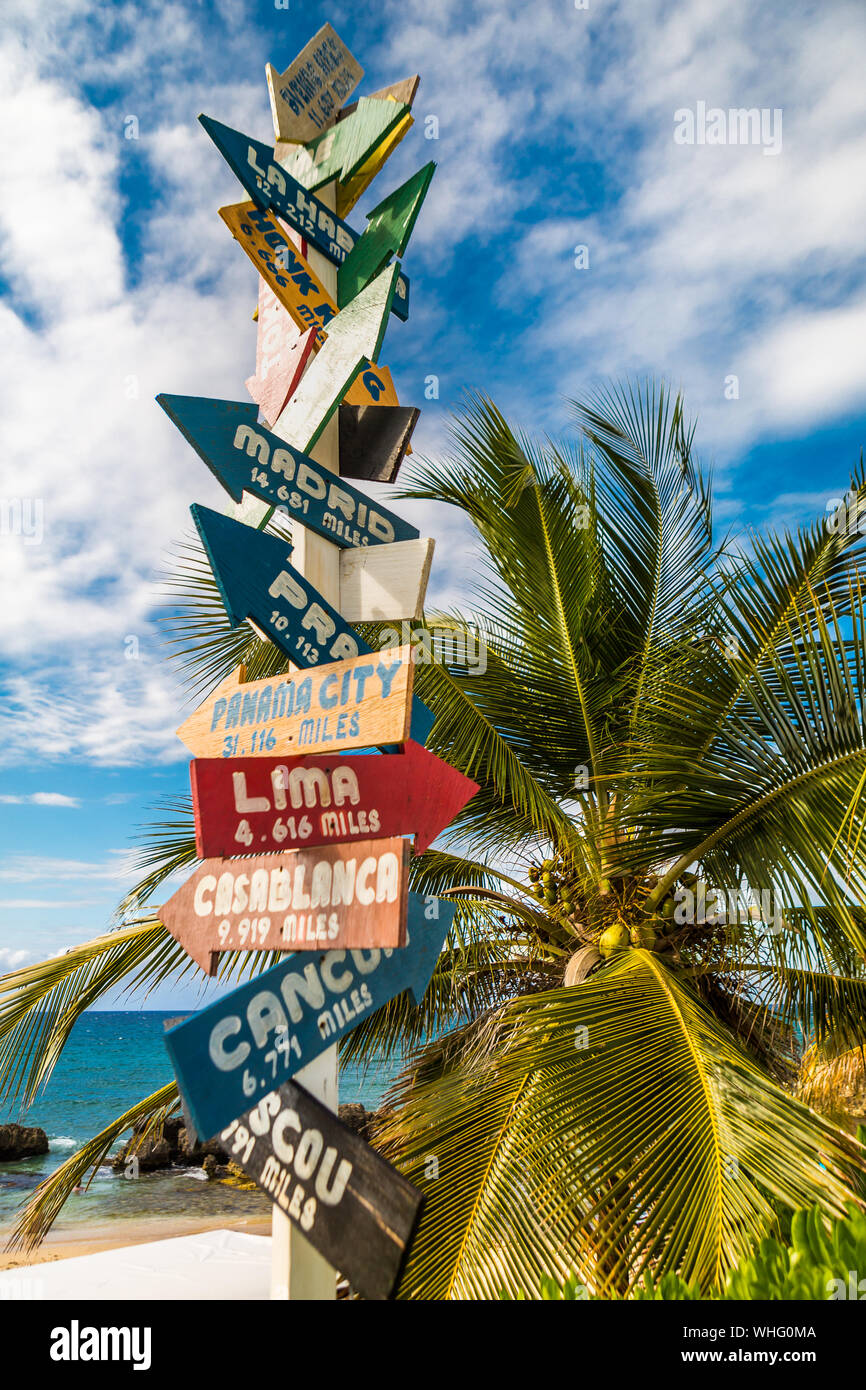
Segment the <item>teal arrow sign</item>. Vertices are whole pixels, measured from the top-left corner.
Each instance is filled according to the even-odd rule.
[[[204,546],[231,625],[235,628],[248,618],[297,665],[307,668],[368,653],[374,650],[289,562],[292,547],[288,542],[194,503],[190,510]],[[417,743],[425,743],[433,723],[433,714],[415,697],[410,735]]]
[[[275,161],[272,148],[202,114],[199,121],[249,195],[260,207],[273,210],[334,264],[341,265],[357,243],[367,237],[369,231],[359,235],[287,171]],[[390,310],[402,319],[407,319],[409,303],[409,280],[401,273]]]
[[[290,956],[166,1033],[166,1045],[188,1110],[199,1137],[210,1139],[378,1009],[407,989],[417,1005],[426,991],[454,914],[455,906],[440,899],[409,893],[407,946],[390,950],[335,950],[311,957]]]
[[[417,529],[258,423],[255,404],[162,394],[155,398],[236,503],[245,491],[275,508],[283,508],[290,517],[342,548],[360,547],[418,538]]]

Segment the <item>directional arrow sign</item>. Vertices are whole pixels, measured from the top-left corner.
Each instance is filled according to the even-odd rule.
[[[273,214],[262,210],[252,201],[219,208],[219,214],[269,287],[300,328],[316,328],[323,339],[322,329],[337,315],[337,306],[300,252],[293,245]]]
[[[401,102],[368,97],[359,99],[356,111],[333,128],[308,143],[280,154],[281,166],[308,189],[316,190],[336,178],[345,184],[359,175],[364,165],[407,117],[411,123],[410,107]]]
[[[315,667],[325,662],[349,659],[373,651],[357,633],[289,562],[290,545],[277,537],[248,526],[194,503],[190,509],[209,559],[231,625],[235,627],[248,618],[298,666]],[[413,702],[412,736],[424,744],[434,718],[417,698]]]
[[[233,1161],[243,1169],[300,1230],[320,1254],[348,1279],[353,1289],[365,1300],[387,1299],[394,1290],[423,1204],[422,1193],[299,1084],[288,1080],[218,1135]]]
[[[249,394],[259,407],[263,421],[268,424],[276,419],[296,389],[315,348],[318,329],[300,330],[260,276],[259,285],[256,354],[256,371],[245,382]]]
[[[403,256],[435,169],[435,163],[430,162],[381,202],[368,215],[368,227],[338,270],[337,289],[338,302],[341,307],[351,301],[388,262],[394,255]]]
[[[200,759],[280,755],[281,759],[299,752],[328,752],[401,743],[409,737],[414,669],[409,645],[318,667],[314,671],[244,682],[242,667],[220,684],[176,732],[193,754]]]
[[[477,792],[477,784],[417,743],[409,741],[401,753],[374,756],[335,754],[287,758],[271,757],[194,759],[190,767],[197,851],[200,858],[354,841],[372,836],[415,835],[415,854],[422,853]]]
[[[364,71],[330,24],[325,24],[315,35],[282,74],[269,63],[265,66],[276,136],[282,140],[304,144],[334,124],[339,110],[363,77]]]
[[[383,271],[345,308],[330,322],[326,340],[302,378],[298,390],[274,425],[275,431],[298,447],[308,451],[313,448],[329,419],[359,373],[370,363],[377,359],[384,335],[400,265],[396,263]]]
[[[454,915],[454,904],[409,892],[407,946],[394,950],[336,950],[309,957],[292,955],[166,1033],[166,1045],[197,1134],[208,1139],[309,1063],[385,1004],[408,988],[416,1004],[423,998]]]
[[[270,208],[335,265],[341,265],[361,236],[275,161],[273,149],[201,114],[199,120],[249,195],[260,208]],[[409,279],[401,274],[398,280],[391,311],[404,320],[409,316]]]
[[[418,530],[285,441],[257,423],[256,407],[247,403],[160,394],[155,398],[236,503],[240,502],[245,491],[274,507],[282,507],[292,518],[342,548],[377,545],[418,538]]]
[[[159,911],[160,920],[206,974],[216,975],[219,953],[226,951],[312,951],[327,948],[400,947],[405,942],[409,847],[407,840],[396,837],[241,858],[207,858],[190,878]]]

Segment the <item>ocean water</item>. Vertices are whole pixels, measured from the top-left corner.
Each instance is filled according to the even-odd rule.
[[[0,1245],[5,1240],[18,1212],[39,1182],[120,1113],[173,1078],[164,1042],[164,1021],[176,1014],[161,1012],[92,1012],[78,1020],[48,1083],[25,1114],[10,1105],[0,1111],[0,1121],[41,1126],[49,1137],[49,1153],[36,1159],[0,1164]],[[177,1169],[127,1178],[106,1166],[100,1169],[86,1192],[71,1196],[54,1226],[55,1233],[79,1237],[85,1228],[113,1226],[118,1221],[184,1217],[188,1219],[265,1214],[270,1204],[261,1193],[240,1191],[205,1179],[201,1170]],[[340,1100],[360,1101],[370,1108],[378,1104],[397,1068],[392,1062],[387,1068],[371,1066],[364,1073],[348,1064],[341,1069]]]

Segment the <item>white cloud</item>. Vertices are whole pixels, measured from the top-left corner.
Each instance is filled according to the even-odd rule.
[[[28,959],[31,954],[29,951],[22,949],[15,949],[7,947],[0,947],[0,971],[12,971]]]
[[[80,799],[59,793],[49,792],[38,792],[20,796],[16,795],[0,795],[0,803],[7,804],[29,804],[56,807],[78,808],[81,804]]]
[[[130,877],[132,871],[132,853],[128,850],[116,850],[106,861],[90,861],[25,854],[12,854],[7,856],[0,865],[0,880],[19,883],[32,882],[47,883],[86,880],[103,881],[114,886]]]

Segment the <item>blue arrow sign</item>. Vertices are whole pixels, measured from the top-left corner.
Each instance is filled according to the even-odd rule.
[[[249,617],[296,665],[308,668],[374,651],[289,561],[292,547],[288,542],[194,503],[190,510],[204,546],[231,625],[236,627]],[[424,744],[435,720],[431,712],[417,697],[413,698],[411,738]]]
[[[271,208],[334,264],[341,265],[361,237],[275,161],[273,148],[240,133],[201,113],[199,120],[251,198],[262,208]],[[408,319],[409,299],[409,280],[402,274],[398,280],[391,310],[402,319]]]
[[[258,423],[255,404],[160,394],[155,398],[236,503],[246,491],[275,508],[283,508],[293,518],[343,549],[416,539],[420,531]]]
[[[292,955],[166,1033],[165,1040],[178,1083],[197,1133],[204,1140],[212,1137],[384,1005],[408,988],[416,1004],[423,998],[454,915],[453,903],[409,893],[407,946],[393,949],[336,950],[312,956]]]

